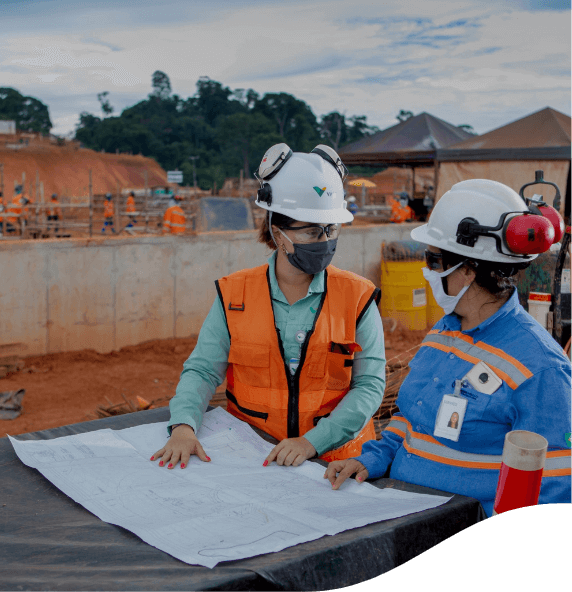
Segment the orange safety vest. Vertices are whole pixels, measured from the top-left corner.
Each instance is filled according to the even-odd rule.
[[[186,223],[186,218],[181,206],[175,205],[168,208],[165,212],[163,220],[163,233],[180,234],[185,233]]]
[[[21,195],[13,196],[11,203],[7,206],[7,213],[13,215],[6,218],[7,222],[13,225],[17,225],[19,218],[15,216],[18,216],[22,214]]]
[[[109,218],[114,216],[114,206],[112,201],[110,200],[105,200],[104,205],[104,216],[105,218]]]
[[[394,199],[391,206],[391,215],[390,222],[401,223],[413,217],[413,210],[408,206],[402,207],[399,201]]]
[[[51,199],[49,203],[48,214],[50,216],[60,216],[61,218],[61,209],[57,206],[59,206],[59,201],[57,200]]]
[[[284,357],[283,346],[275,326],[270,291],[270,283],[267,265],[236,272],[215,282],[225,313],[230,339],[227,375],[227,410],[238,418],[261,429],[279,440],[301,436],[314,427],[321,418],[329,415],[349,391],[354,353],[362,350],[355,340],[357,324],[373,299],[379,300],[379,290],[369,281],[352,273],[328,266],[325,273],[325,289],[316,314],[313,328],[308,332],[301,350],[300,361],[296,374],[292,375]],[[327,461],[358,456],[364,443],[375,438],[374,422],[370,420],[358,436],[341,447],[323,454],[320,458]]]
[[[136,212],[135,201],[133,196],[128,196],[126,204],[126,212],[128,213],[132,213]]]

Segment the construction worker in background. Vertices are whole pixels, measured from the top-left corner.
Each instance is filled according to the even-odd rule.
[[[183,198],[181,196],[174,194],[169,201],[169,205],[164,214],[162,230],[163,234],[182,234],[185,232],[186,224],[186,218],[183,210],[180,205],[179,205]]]
[[[114,216],[114,206],[111,193],[105,193],[104,210],[104,225],[102,229],[101,233],[104,234],[107,226],[110,226],[111,231],[115,234],[114,224],[113,220]]]
[[[25,199],[23,195],[23,188],[21,184],[15,185],[13,198],[7,207],[7,213],[5,233],[14,233],[19,229],[21,235],[23,226],[21,220],[23,203]]]
[[[409,200],[409,195],[405,192],[399,193],[399,199],[392,198],[391,209],[391,214],[390,223],[402,223],[408,220],[413,218],[413,210],[408,206]]]
[[[50,232],[53,225],[54,228],[54,232],[58,233],[59,227],[57,223],[61,218],[61,209],[59,205],[58,197],[56,193],[53,193],[49,202],[47,212],[47,231]]]
[[[279,465],[297,466],[315,455],[327,460],[354,456],[364,442],[376,438],[372,418],[382,400],[385,382],[385,358],[383,329],[378,309],[379,291],[369,280],[329,265],[335,253],[342,224],[353,220],[344,200],[343,183],[347,170],[334,150],[321,144],[310,153],[293,153],[286,144],[278,144],[266,151],[256,176],[260,181],[256,204],[267,211],[258,240],[274,251],[265,265],[236,272],[217,281],[217,296],[200,332],[197,345],[186,362],[174,397],[170,402],[169,442],[151,457],[171,469],[179,462],[186,467],[191,455],[198,455],[203,462],[209,460],[196,435],[206,408],[218,385],[227,379],[227,410],[238,418],[267,432],[279,441],[264,462],[263,467],[274,461]]]
[[[136,211],[135,198],[135,194],[132,190],[127,198],[126,207],[126,211],[129,216],[129,222],[126,228],[132,228],[137,222],[134,215],[133,215]]]
[[[411,231],[411,238],[427,245],[424,275],[445,315],[426,336],[419,351],[409,363],[410,371],[400,389],[396,404],[399,410],[382,433],[382,440],[365,443],[359,457],[330,463],[325,475],[336,490],[347,477],[355,474],[358,481],[383,476],[390,467],[390,478],[479,499],[488,516],[492,514],[506,433],[516,430],[532,431],[549,441],[540,493],[540,503],[569,503],[571,494],[570,448],[566,438],[571,430],[571,366],[562,349],[546,330],[520,305],[513,277],[542,252],[549,249],[556,237],[555,226],[559,226],[560,237],[565,226],[555,209],[547,207],[535,211],[511,188],[495,181],[474,179],[455,184],[436,204],[428,223]],[[452,427],[447,424],[455,412],[459,414]]]
[[[348,202],[347,208],[353,216],[355,216],[359,209],[358,204],[357,206],[355,195],[354,197],[353,195],[348,197],[346,201]],[[352,225],[352,222],[349,222],[348,225]]]

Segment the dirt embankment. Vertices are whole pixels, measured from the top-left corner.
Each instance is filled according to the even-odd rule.
[[[173,396],[182,370],[182,366],[196,345],[196,336],[185,338],[151,341],[135,346],[130,346],[109,354],[99,354],[92,350],[45,355],[25,358],[25,368],[0,380],[0,392],[22,389],[26,390],[23,400],[23,411],[19,417],[13,420],[0,420],[0,437],[47,429],[92,419],[98,405],[109,406],[108,400],[115,404],[124,402],[123,396],[135,402],[138,395],[149,401]],[[426,331],[405,331],[399,327],[392,332],[386,331],[385,341],[388,360],[398,356],[407,360],[413,353],[410,348],[416,348],[425,336]],[[215,402],[225,404],[222,388]],[[162,406],[169,404],[165,401],[157,405]]]
[[[40,183],[43,183],[46,202],[53,192],[60,196],[78,198],[87,197],[89,193],[89,170],[92,170],[92,194],[116,193],[117,188],[143,188],[145,184],[145,170],[147,174],[147,183],[149,187],[156,185],[166,185],[167,174],[155,160],[140,155],[114,154],[103,153],[79,147],[75,142],[60,146],[50,143],[49,139],[37,139],[32,143],[16,148],[18,143],[0,142],[0,164],[3,164],[4,188],[4,201],[11,199],[15,182],[22,183],[22,173],[25,173],[25,192],[36,202],[36,173]]]

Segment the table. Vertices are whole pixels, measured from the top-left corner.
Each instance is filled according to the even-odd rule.
[[[405,562],[451,536],[486,517],[478,500],[458,495],[439,507],[399,518],[376,523],[287,548],[282,551],[218,564],[214,569],[186,564],[147,544],[125,529],[104,522],[70,499],[35,470],[21,464],[7,438],[0,440],[0,590],[322,590],[345,587],[373,578]],[[21,439],[47,439],[106,428],[118,429],[169,420],[169,408],[161,408],[75,424],[17,436]],[[444,493],[385,478],[370,482],[381,488],[388,487],[423,493]]]

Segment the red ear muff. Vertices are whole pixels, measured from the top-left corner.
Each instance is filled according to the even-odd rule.
[[[560,242],[561,239],[564,234],[565,227],[564,222],[558,211],[554,208],[546,204],[539,206],[538,209],[544,218],[545,216],[551,223],[554,228],[555,234],[554,243]]]
[[[555,240],[555,229],[548,217],[536,215],[518,215],[513,217],[504,225],[503,232],[503,236],[506,244],[513,253],[529,255],[542,253],[548,250]]]

